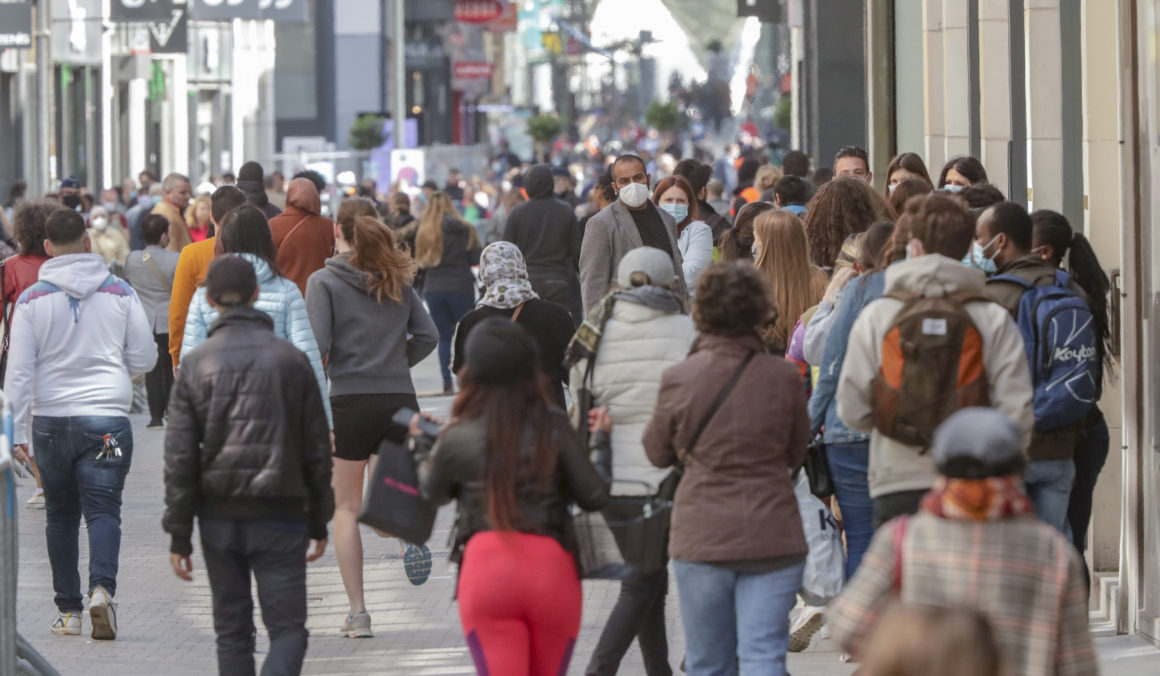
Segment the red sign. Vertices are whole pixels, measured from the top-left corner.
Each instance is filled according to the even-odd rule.
[[[503,6],[499,0],[456,0],[454,7],[454,16],[457,21],[480,24],[489,22],[500,17],[503,13]]]
[[[453,66],[453,75],[455,79],[483,79],[490,78],[493,73],[493,65],[485,62],[456,62]]]

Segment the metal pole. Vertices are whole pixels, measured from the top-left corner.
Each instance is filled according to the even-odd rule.
[[[405,55],[405,0],[391,0],[392,20],[392,59],[393,73],[390,79],[392,90],[392,114],[394,138],[394,148],[398,149],[404,147],[406,112],[406,93],[407,89]]]
[[[53,125],[51,103],[53,78],[52,73],[51,42],[51,0],[38,0],[37,9],[36,49],[37,71],[37,104],[36,108],[37,142],[36,146],[37,162],[37,189],[33,194],[38,197],[42,196],[51,189],[51,177],[49,160],[51,136]]]

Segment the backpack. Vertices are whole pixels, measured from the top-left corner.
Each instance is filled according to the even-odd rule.
[[[1067,273],[1056,270],[1054,276],[1041,278],[1032,283],[1013,275],[998,275],[992,280],[1014,283],[1024,288],[1015,320],[1023,337],[1034,390],[1033,404],[1036,430],[1044,431],[1054,429],[1083,419],[1097,400],[1102,373],[1093,316],[1085,301],[1071,290]],[[1052,283],[1040,284],[1041,279],[1050,279]]]
[[[990,406],[989,391],[984,364],[982,336],[965,308],[967,302],[990,302],[986,297],[970,292],[940,297],[925,297],[918,294],[894,292],[885,296],[904,302],[882,340],[881,365],[873,383],[872,418],[875,428],[881,433],[904,444],[929,449],[935,429],[952,414],[960,409],[973,406]]]

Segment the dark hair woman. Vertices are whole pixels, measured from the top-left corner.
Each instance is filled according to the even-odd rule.
[[[679,176],[672,176],[662,179],[653,192],[652,200],[658,207],[673,216],[677,223],[678,235],[678,248],[681,254],[683,272],[687,287],[691,289],[695,287],[695,281],[705,267],[713,261],[713,240],[711,228],[699,218],[699,204],[692,186],[686,178]]]
[[[440,433],[429,454],[423,454],[426,437],[418,436],[417,420],[411,430],[420,453],[419,478],[422,494],[435,506],[458,500],[450,559],[460,565],[457,592],[461,622],[478,672],[516,676],[566,673],[580,625],[582,598],[576,557],[577,545],[568,512],[570,502],[590,511],[604,506],[609,486],[597,472],[564,413],[547,394],[534,339],[525,329],[505,318],[492,317],[479,322],[465,343],[465,366],[460,376],[461,390],[452,409],[452,423]]]
[[[883,196],[889,201],[894,192],[901,183],[908,180],[916,180],[925,182],[933,191],[933,185],[924,161],[918,154],[910,152],[904,152],[894,157],[888,165],[886,187]]]
[[[759,215],[776,208],[772,203],[758,201],[743,205],[737,214],[732,227],[723,234],[718,244],[721,261],[728,262],[743,260],[753,262],[755,258],[754,249],[755,236],[754,231],[754,222]]]
[[[835,179],[819,187],[809,205],[805,220],[806,230],[810,245],[810,255],[813,263],[826,270],[832,270],[845,241],[851,234],[863,232],[875,221],[888,216],[889,206],[863,180],[849,177]]]
[[[333,485],[335,494],[334,539],[339,569],[351,608],[339,632],[347,638],[370,637],[372,632],[363,592],[363,549],[357,518],[362,502],[364,481],[373,473],[380,445],[385,439],[401,445],[406,439],[406,429],[391,422],[395,413],[402,408],[419,409],[410,370],[433,350],[439,341],[434,324],[411,284],[417,266],[408,254],[397,246],[392,231],[376,219],[365,215],[335,225],[336,256],[327,260],[324,268],[312,274],[307,283],[306,303],[310,323],[330,381],[330,403],[334,419]],[[408,545],[406,560],[427,561],[430,553]]]
[[[918,179],[907,179],[895,184],[892,188],[887,200],[895,214],[901,214],[905,209],[906,204],[912,197],[931,193],[934,187],[928,182]]]
[[[935,187],[940,190],[944,190],[957,193],[969,186],[988,182],[988,177],[985,169],[979,160],[971,156],[957,156],[949,160],[944,166]]]

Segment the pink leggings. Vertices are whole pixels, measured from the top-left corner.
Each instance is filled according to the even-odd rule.
[[[461,568],[458,590],[459,615],[479,676],[562,676],[566,675],[580,625],[582,603],[581,588],[573,557],[553,538],[522,533],[489,531],[476,534],[467,544]]]

